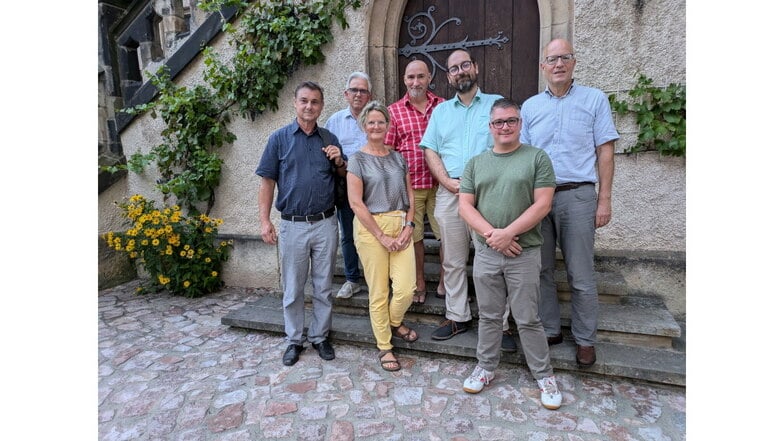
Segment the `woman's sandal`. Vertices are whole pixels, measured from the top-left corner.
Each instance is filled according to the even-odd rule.
[[[415,291],[414,294],[413,298],[412,303],[421,305],[425,304],[427,291],[425,290],[421,290],[423,291]]]
[[[392,372],[400,370],[401,368],[400,364],[396,357],[392,360],[383,360],[383,357],[389,354],[394,355],[391,350],[381,350],[378,356],[382,369]]]
[[[391,326],[391,330],[394,337],[400,338],[407,342],[415,342],[418,338],[417,333],[411,328],[406,326],[407,332],[401,331],[401,328],[405,326],[402,322],[401,325],[397,327]]]

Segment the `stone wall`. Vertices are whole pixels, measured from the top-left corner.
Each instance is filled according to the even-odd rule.
[[[226,284],[236,286],[278,288],[279,272],[276,247],[260,242],[257,199],[259,178],[253,173],[271,131],[293,121],[293,92],[295,85],[304,80],[318,81],[325,89],[325,107],[319,122],[323,124],[330,115],[346,105],[342,95],[346,79],[353,70],[383,71],[383,78],[372,78],[374,84],[382,85],[378,94],[383,99],[384,84],[397,75],[375,56],[380,41],[396,41],[398,23],[389,23],[387,28],[371,27],[374,0],[365,0],[361,8],[348,14],[349,29],[333,28],[335,40],[325,48],[326,60],[324,64],[298,69],[281,92],[278,112],[267,112],[254,120],[236,118],[229,127],[238,139],[231,145],[223,147],[221,155],[225,162],[214,208],[210,214],[225,220],[220,232],[237,238],[233,254],[224,271]],[[597,0],[593,1],[540,1],[542,34],[571,38],[575,44],[578,60],[575,76],[581,83],[600,88],[608,93],[621,92],[632,87],[639,71],[645,73],[658,85],[685,81],[685,0],[643,1]],[[655,153],[646,153],[629,156],[621,153],[636,137],[633,125],[626,121],[617,121],[622,138],[617,147],[612,223],[597,233],[597,249],[685,253],[685,160],[681,158],[664,158]],[[138,150],[144,152],[160,141],[161,121],[144,115],[135,119],[121,134],[125,154],[129,155]],[[123,184],[123,196],[138,193],[158,199],[160,195],[154,188],[155,173],[140,175],[129,173]],[[196,60],[176,78],[177,83],[193,85],[200,82],[203,65]],[[99,196],[100,217],[109,216],[119,192],[105,192]],[[231,52],[225,36],[221,35],[212,42],[219,53],[229,56]],[[393,8],[405,3],[398,0],[390,3]],[[101,223],[102,232],[111,225]],[[273,222],[279,215],[273,209]],[[672,294],[684,298],[685,293]]]

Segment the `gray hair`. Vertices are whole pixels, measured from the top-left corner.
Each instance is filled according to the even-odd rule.
[[[363,79],[367,82],[368,86],[368,90],[370,91],[372,90],[370,78],[369,77],[366,73],[358,71],[353,72],[349,75],[346,85],[346,89],[350,88],[350,84],[353,79],[358,78]]]
[[[372,111],[378,111],[382,113],[387,123],[391,122],[390,121],[390,116],[388,111],[386,107],[382,105],[379,101],[373,100],[368,103],[362,110],[359,115],[357,120],[359,127],[364,129],[368,114]]]

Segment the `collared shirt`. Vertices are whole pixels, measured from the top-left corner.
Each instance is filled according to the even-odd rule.
[[[615,128],[608,99],[601,90],[579,85],[573,83],[568,92],[562,97],[556,97],[550,92],[549,88],[525,101],[521,107],[523,125],[520,138],[521,142],[541,148],[550,156],[555,171],[557,184],[573,182],[598,182],[596,171],[596,148],[606,142],[617,140],[619,136]]]
[[[351,156],[367,143],[367,139],[366,135],[359,126],[357,120],[352,114],[349,107],[336,112],[326,121],[325,128],[337,136],[343,149],[343,153],[347,156]]]
[[[420,143],[420,147],[430,149],[438,153],[450,178],[461,178],[465,165],[470,158],[491,148],[493,144],[493,140],[489,130],[490,110],[494,102],[502,97],[496,94],[485,94],[478,90],[469,106],[464,106],[457,96],[438,105],[434,110],[427,128]]]
[[[335,206],[334,201],[334,171],[333,164],[322,150],[323,145],[331,144],[341,147],[337,137],[327,130],[316,128],[310,136],[300,128],[295,118],[292,123],[277,130],[270,136],[255,173],[260,176],[277,181],[278,191],[275,207],[281,213],[291,215],[306,215],[317,214]],[[320,133],[322,130],[327,139],[322,140]]]
[[[395,150],[401,153],[406,160],[408,166],[413,189],[428,189],[434,187],[437,183],[430,170],[425,160],[424,153],[419,145],[435,107],[446,100],[427,90],[425,111],[423,114],[413,106],[407,92],[404,97],[387,107],[390,114],[390,127],[385,139],[385,144],[393,146]]]

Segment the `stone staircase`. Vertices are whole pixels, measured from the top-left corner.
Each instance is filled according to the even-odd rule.
[[[562,308],[562,329],[565,339],[563,343],[551,347],[551,362],[556,370],[576,371],[637,379],[660,383],[685,386],[685,333],[662,302],[650,296],[636,296],[629,293],[622,276],[614,272],[597,271],[600,306],[597,349],[597,363],[589,368],[579,368],[574,360],[576,347],[569,331],[570,325],[569,291],[563,264],[560,258],[556,276]],[[435,297],[439,277],[438,242],[426,236],[426,258],[425,271],[428,284],[428,296],[425,305],[412,305],[406,315],[406,324],[416,330],[421,337],[412,344],[394,338],[395,350],[410,351],[435,357],[454,356],[475,359],[478,314],[475,300],[471,305],[474,321],[472,330],[444,341],[432,340],[430,336],[444,318],[445,310],[444,300]],[[349,299],[334,299],[331,338],[335,342],[376,346],[368,317],[368,293],[363,285],[363,290]],[[245,307],[231,312],[222,319],[222,324],[277,333],[284,333],[280,292],[274,292]],[[332,292],[336,292],[344,282],[342,260],[339,255]],[[524,364],[522,350],[515,353],[502,353],[501,362]],[[471,281],[471,266],[468,267],[470,295],[475,295]]]

